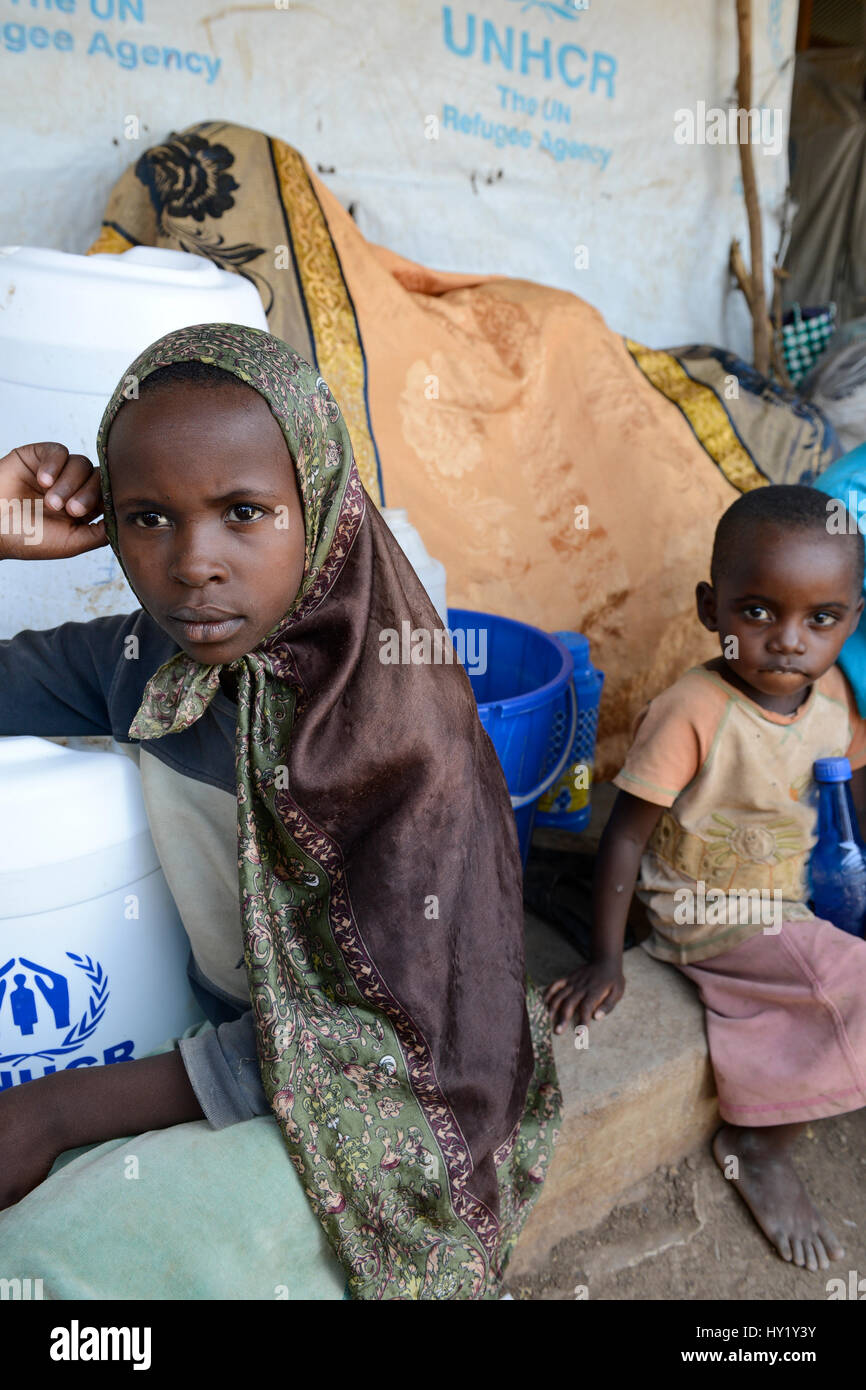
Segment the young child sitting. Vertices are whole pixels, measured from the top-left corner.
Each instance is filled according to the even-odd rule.
[[[719,634],[722,656],[689,670],[641,712],[624,766],[614,781],[620,791],[599,848],[595,882],[592,963],[551,985],[545,996],[558,1033],[572,1017],[584,1024],[607,1015],[623,995],[622,946],[628,908],[636,882],[652,931],[644,948],[655,958],[673,963],[699,986],[723,1124],[713,1142],[714,1155],[783,1259],[813,1270],[844,1254],[836,1235],[812,1204],[790,1161],[790,1147],[807,1122],[866,1106],[866,942],[814,916],[807,904],[809,859],[818,823],[812,763],[822,756],[847,756],[855,770],[866,765],[866,727],[835,658],[861,615],[864,545],[858,530],[836,535],[828,524],[827,497],[804,486],[767,486],[739,497],[718,522],[709,582],[697,585],[698,616],[705,627]],[[741,904],[747,891],[757,911],[711,911],[710,888]],[[694,910],[702,893],[707,907]]]

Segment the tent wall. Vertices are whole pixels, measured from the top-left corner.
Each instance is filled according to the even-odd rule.
[[[198,120],[224,118],[265,129],[299,147],[371,238],[435,267],[512,274],[573,290],[600,309],[614,328],[656,346],[699,339],[750,352],[749,322],[741,296],[732,291],[726,265],[731,236],[747,239],[736,148],[729,144],[676,143],[677,112],[736,105],[735,0],[457,0],[352,0],[351,4],[278,0],[272,5],[220,6],[198,0],[2,0],[0,31],[4,125],[2,241],[83,251],[95,236],[108,190],[121,170],[149,145]],[[756,150],[768,263],[779,240],[775,220],[787,179],[786,140],[798,0],[755,0],[755,101],[779,114],[780,140]]]

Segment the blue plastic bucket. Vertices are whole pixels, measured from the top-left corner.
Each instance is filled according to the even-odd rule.
[[[533,626],[493,614],[459,609],[448,609],[449,628],[457,655],[466,669],[477,701],[480,721],[490,737],[503,769],[514,809],[523,866],[527,860],[538,798],[555,782],[567,765],[577,726],[577,706],[573,680],[573,657],[567,647],[557,638]],[[565,737],[563,753],[550,773],[544,770],[555,715],[566,692],[570,693],[571,733]]]
[[[591,812],[591,787],[595,756],[599,705],[605,674],[591,665],[589,639],[579,632],[566,631],[555,634],[571,651],[574,661],[574,679],[578,710],[577,732],[565,772],[539,800],[535,823],[536,827],[550,826],[576,833],[584,830],[589,823]],[[563,697],[554,716],[552,732],[544,768],[545,772],[559,762],[569,724],[569,702]]]

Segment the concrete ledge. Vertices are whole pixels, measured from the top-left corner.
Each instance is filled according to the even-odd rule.
[[[706,1041],[703,1013],[695,988],[672,967],[656,961],[638,947],[625,954],[626,994],[608,1019],[590,1024],[587,1049],[576,1050],[571,1029],[553,1040],[564,1105],[563,1124],[548,1177],[509,1266],[509,1277],[538,1270],[558,1242],[603,1220],[626,1190],[664,1164],[675,1164],[710,1137],[720,1122]],[[527,965],[534,980],[541,988],[581,963],[575,951],[552,927],[526,914]]]

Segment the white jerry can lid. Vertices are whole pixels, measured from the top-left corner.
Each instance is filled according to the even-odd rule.
[[[138,770],[122,753],[75,751],[36,736],[0,737],[0,921],[48,911],[87,901],[132,883],[161,867],[149,831]]]
[[[60,382],[64,391],[110,395],[118,380],[118,361],[129,363],[151,342],[177,328],[209,322],[227,322],[268,329],[262,301],[253,284],[236,273],[224,271],[204,257],[165,248],[138,246],[119,254],[80,255],[44,248],[7,245],[0,248],[0,377],[8,383],[56,388]]]

